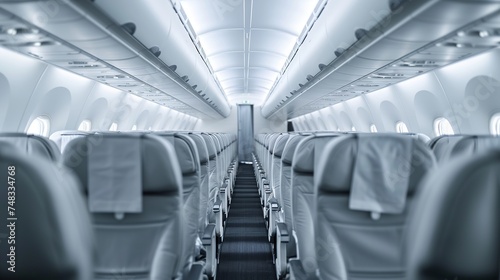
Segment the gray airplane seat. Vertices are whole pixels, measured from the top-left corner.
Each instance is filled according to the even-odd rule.
[[[61,154],[63,152],[67,144],[74,139],[80,138],[85,136],[88,135],[93,134],[93,132],[88,132],[76,130],[65,130],[61,131],[58,131],[51,134],[49,138],[55,143],[57,147]]]
[[[0,133],[0,142],[8,142],[20,149],[18,150],[25,152],[29,155],[35,155],[43,157],[50,160],[54,162],[60,162],[61,154],[59,150],[54,142],[46,138],[39,136],[22,133]]]
[[[493,148],[500,148],[500,137],[496,136],[488,135],[471,135],[467,136],[464,136],[453,145],[449,149],[447,156],[443,159],[446,160],[460,156],[471,156]]]
[[[181,276],[184,266],[184,242],[186,237],[182,225],[186,221],[182,208],[182,174],[173,145],[157,136],[149,135],[98,134],[76,139],[70,142],[63,153],[63,161],[66,166],[72,169],[80,180],[87,200],[87,207],[92,216],[97,252],[94,267],[94,279],[174,279]]]
[[[198,153],[200,168],[200,205],[199,209],[198,232],[199,238],[203,242],[199,245],[203,245],[206,252],[206,271],[208,275],[215,276],[216,266],[216,252],[215,229],[215,222],[210,224],[209,219],[212,214],[213,202],[209,204],[209,155],[206,143],[202,135],[198,133],[187,133],[186,135],[190,137],[196,145]],[[202,249],[197,245],[196,255],[200,256]]]
[[[438,163],[449,156],[448,154],[454,145],[462,139],[468,136],[462,135],[443,135],[433,139],[429,142],[429,146],[432,150],[435,156]]]
[[[393,134],[353,134],[340,137],[329,142],[321,151],[320,159],[315,158],[315,164],[318,168],[314,178],[315,182],[315,207],[316,220],[315,227],[307,234],[315,234],[315,253],[320,279],[405,279],[406,268],[404,260],[403,232],[406,226],[409,210],[414,203],[416,191],[422,179],[435,165],[435,158],[426,144],[417,138]]]
[[[296,239],[297,259],[290,261],[290,273],[291,279],[302,279],[316,274],[317,267],[317,263],[315,255],[314,231],[315,219],[316,215],[315,211],[314,192],[314,177],[318,167],[317,161],[323,153],[325,145],[332,139],[339,137],[337,133],[322,133],[318,135],[314,134],[303,139],[297,146],[295,150],[292,163],[291,184],[291,195],[292,201],[291,205],[292,223],[293,234]],[[306,273],[303,276],[301,272]]]
[[[191,138],[195,144],[197,149],[200,167],[200,200],[198,230],[200,235],[204,232],[205,228],[208,224],[208,218],[211,211],[211,206],[208,212],[209,206],[208,207],[209,187],[209,156],[206,143],[204,139],[201,134],[193,133],[188,133],[184,135],[186,135]]]
[[[272,162],[270,174],[271,180],[271,195],[266,206],[269,212],[268,215],[268,239],[272,242],[274,242],[276,230],[276,222],[285,222],[281,211],[282,203],[280,187],[281,174],[281,159],[284,148],[290,136],[289,134],[281,134],[276,140],[272,148]]]
[[[276,244],[277,248],[276,263],[278,275],[283,275],[286,271],[286,266],[289,258],[296,257],[296,245],[295,240],[292,236],[292,216],[291,171],[293,158],[296,147],[306,136],[298,135],[290,135],[289,139],[286,144],[281,155],[281,159],[282,163],[281,168],[280,188],[282,204],[282,213],[284,217],[284,223],[278,222],[276,230],[277,237]],[[283,244],[280,244],[284,238]]]
[[[455,159],[431,173],[423,183],[418,199],[410,217],[406,238],[406,242],[408,250],[408,279],[412,280],[429,279],[499,279],[500,235],[500,149],[496,148],[471,156],[465,156]]]
[[[184,269],[184,274],[191,272],[191,266],[196,256],[196,244],[198,237],[199,219],[200,205],[201,201],[200,196],[200,162],[198,150],[194,141],[187,135],[183,133],[167,132],[155,132],[154,134],[166,140],[172,144],[175,151],[181,169],[182,177],[183,203],[183,211],[184,219],[183,223],[184,231],[184,258],[183,262],[187,265]]]
[[[2,185],[0,207],[0,217],[2,221],[2,228],[0,232],[0,260],[1,264],[0,279],[53,279],[86,280],[93,279],[92,270],[94,250],[92,228],[91,224],[78,181],[69,170],[57,166],[54,162],[42,157],[28,155],[11,143],[1,143],[0,148],[0,164]]]
[[[204,139],[207,147],[209,163],[208,162],[209,170],[209,190],[208,205],[214,205],[216,200],[218,196],[218,192],[217,175],[216,176],[217,168],[217,162],[216,164],[217,153],[213,138],[209,134],[203,133],[202,136]],[[209,222],[215,222],[215,215],[212,213],[209,218]]]

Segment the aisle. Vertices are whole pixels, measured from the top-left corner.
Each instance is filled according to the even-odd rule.
[[[238,171],[230,210],[226,225],[224,241],[221,248],[219,266],[218,264],[217,280],[275,280],[275,267],[272,260],[272,252],[271,246],[267,239],[267,231],[266,229],[252,165],[240,164]]]

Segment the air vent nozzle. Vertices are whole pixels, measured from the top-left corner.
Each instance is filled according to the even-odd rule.
[[[136,30],[136,25],[134,24],[135,23],[130,22],[126,23],[120,26],[125,30],[125,31],[131,35],[135,35],[134,34]]]

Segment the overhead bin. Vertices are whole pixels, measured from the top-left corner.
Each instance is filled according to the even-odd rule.
[[[68,70],[153,101],[165,106],[199,118],[219,118],[229,116],[230,108],[225,96],[212,80],[208,70],[170,4],[169,8],[164,11],[171,14],[165,16],[171,20],[171,26],[156,26],[162,30],[147,33],[164,40],[154,54],[150,48],[155,46],[137,39],[120,26],[122,22],[116,22],[89,1],[69,1],[59,2],[21,1],[23,2],[0,2],[0,10],[9,20],[9,25],[21,25],[40,34],[44,41],[30,40],[21,44],[2,43],[7,47],[64,68]],[[146,6],[142,1],[133,1],[126,5]],[[130,10],[139,15],[145,15],[130,7],[115,10]],[[167,30],[167,36],[157,36],[163,30]],[[210,102],[202,97],[202,93],[210,97]],[[155,22],[148,18],[144,21]],[[154,98],[148,97],[155,92]],[[143,30],[137,26],[137,30]],[[189,81],[184,77],[189,77]]]
[[[293,61],[287,69],[289,73],[287,80],[281,79],[264,104],[261,112],[267,119],[282,109],[290,119],[405,80],[490,49],[498,47],[498,41],[488,34],[488,29],[492,35],[500,25],[497,21],[500,13],[500,3],[496,1],[461,1],[457,0],[441,1],[404,1],[400,7],[391,11],[389,4],[394,1],[371,1],[369,6],[366,1],[358,0],[348,4],[331,2],[326,5],[323,14],[329,16],[319,18],[307,36],[310,43],[302,45],[296,54],[300,58],[300,64]],[[368,30],[363,36],[356,40],[355,31],[361,28]],[[336,48],[342,47],[342,43],[350,43],[344,51],[335,54]],[[294,91],[293,97],[282,103],[282,98]],[[340,23],[336,20],[343,15],[351,15]],[[300,88],[296,81],[306,81]],[[312,79],[306,80],[306,75],[313,75]],[[325,64],[320,71],[318,64]],[[296,85],[282,85],[290,82]],[[365,27],[362,22],[355,22],[364,19]],[[326,38],[324,30],[328,30]],[[295,102],[302,106],[294,106]],[[294,68],[299,66],[301,71]]]

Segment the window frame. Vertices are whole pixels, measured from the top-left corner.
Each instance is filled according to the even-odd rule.
[[[118,124],[116,122],[112,122],[109,128],[108,127],[108,131],[114,131],[112,132],[118,131]]]
[[[407,125],[402,121],[398,121],[397,123],[396,121],[396,132],[399,133],[409,133],[409,130]]]
[[[455,133],[451,124],[448,119],[447,119],[443,117],[439,117],[435,119],[433,124],[434,132],[435,136],[437,137],[443,135],[454,135]],[[449,129],[451,130],[451,134],[449,131],[445,131]]]
[[[489,130],[490,134],[496,136],[500,136],[500,112],[497,112],[490,117],[489,126]]]
[[[29,134],[46,137],[49,137],[50,131],[51,122],[50,118],[46,115],[40,115],[33,119],[27,127],[26,129],[26,133]],[[37,124],[39,124],[38,126],[40,127],[38,131],[32,131],[37,128],[33,128],[35,127],[33,126]]]
[[[88,119],[84,119],[80,124],[77,130],[80,131],[88,132],[92,130],[92,122]],[[88,126],[88,129],[83,129],[87,127],[84,126]]]

